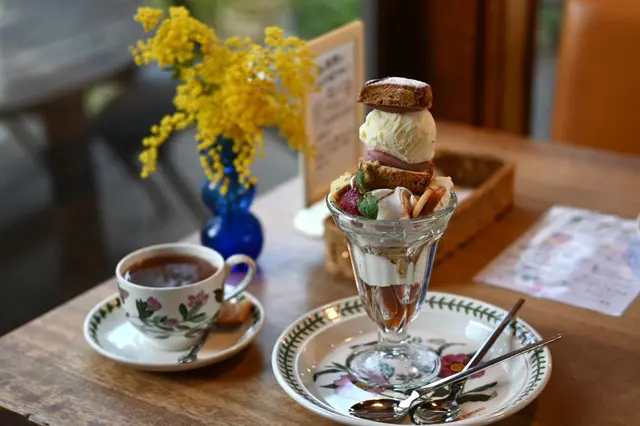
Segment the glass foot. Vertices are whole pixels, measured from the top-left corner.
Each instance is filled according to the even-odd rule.
[[[346,365],[350,373],[357,381],[366,386],[392,389],[400,391],[419,387],[433,380],[440,372],[440,359],[437,354],[427,347],[413,343],[399,343],[397,344],[378,344],[357,349],[347,358]]]

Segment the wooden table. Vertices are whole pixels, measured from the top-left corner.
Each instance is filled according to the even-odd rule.
[[[301,201],[301,182],[294,179],[257,201],[255,210],[266,228],[266,245],[260,261],[263,269],[262,279],[249,288],[266,307],[267,323],[258,340],[239,356],[210,368],[177,374],[146,373],[119,366],[93,352],[83,340],[81,327],[86,313],[94,304],[115,291],[114,281],[106,282],[0,339],[0,424],[95,425],[273,425],[330,424],[296,404],[278,386],[269,365],[274,341],[287,325],[311,308],[355,293],[355,285],[328,277],[323,268],[324,244],[298,235],[292,230],[292,219]],[[518,137],[480,131],[470,128],[444,124],[439,126],[439,145],[448,148],[502,155],[518,161],[516,207],[437,268],[431,281],[434,289],[476,297],[504,307],[510,306],[518,295],[509,291],[472,282],[475,274],[554,204],[560,203],[634,217],[640,212],[640,159],[572,147],[530,143]],[[566,339],[552,348],[554,370],[548,386],[535,402],[498,425],[565,425],[588,426],[640,424],[640,367],[640,301],[636,301],[621,317],[608,316],[542,299],[529,298],[521,316],[546,336],[562,331]],[[14,303],[30,303],[24,299]]]

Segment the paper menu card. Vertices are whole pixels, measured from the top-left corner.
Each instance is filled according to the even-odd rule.
[[[357,21],[337,29],[309,42],[309,48],[317,55],[315,59],[319,69],[317,80],[318,91],[309,94],[307,99],[305,125],[310,142],[315,146],[316,156],[301,156],[300,169],[304,184],[304,192],[305,208],[324,200],[329,191],[331,182],[346,171],[350,170],[355,171],[358,160],[362,155],[365,146],[359,141],[358,130],[364,119],[364,106],[356,102],[359,91],[364,82],[364,27],[362,22]]]
[[[640,235],[635,221],[581,209],[554,205],[547,213],[542,220],[496,258],[476,276],[476,280],[492,285],[510,289],[619,317],[640,292]]]

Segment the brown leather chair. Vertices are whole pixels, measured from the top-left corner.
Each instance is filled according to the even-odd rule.
[[[559,57],[552,134],[553,141],[614,150],[627,153],[640,154],[640,0],[567,0],[565,6],[565,13]]]

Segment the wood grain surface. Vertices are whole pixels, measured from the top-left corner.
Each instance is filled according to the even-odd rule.
[[[355,294],[354,283],[332,279],[323,269],[324,246],[321,241],[311,240],[294,233],[291,220],[302,202],[300,180],[290,181],[257,201],[254,210],[265,226],[266,244],[261,260],[262,277],[249,288],[266,306],[266,326],[256,341],[246,351],[221,364],[187,373],[171,374],[148,373],[121,367],[93,352],[82,338],[82,323],[86,314],[93,305],[116,290],[113,280],[102,284],[0,339],[0,424],[83,425],[281,425],[332,424],[295,404],[279,387],[270,368],[270,355],[276,339],[285,327],[307,310],[332,300]],[[560,145],[532,143],[517,137],[447,124],[439,125],[439,145],[447,148],[501,155],[517,161],[516,206],[438,267],[432,278],[432,289],[468,295],[508,308],[519,294],[473,282],[473,276],[554,204],[567,204],[635,218],[640,211],[640,158]],[[640,370],[636,364],[640,356],[640,302],[636,301],[621,317],[613,317],[530,296],[520,316],[546,336],[562,331],[566,339],[551,348],[554,363],[551,381],[536,401],[520,412],[500,422],[499,426],[577,425],[581,426],[640,425]]]

